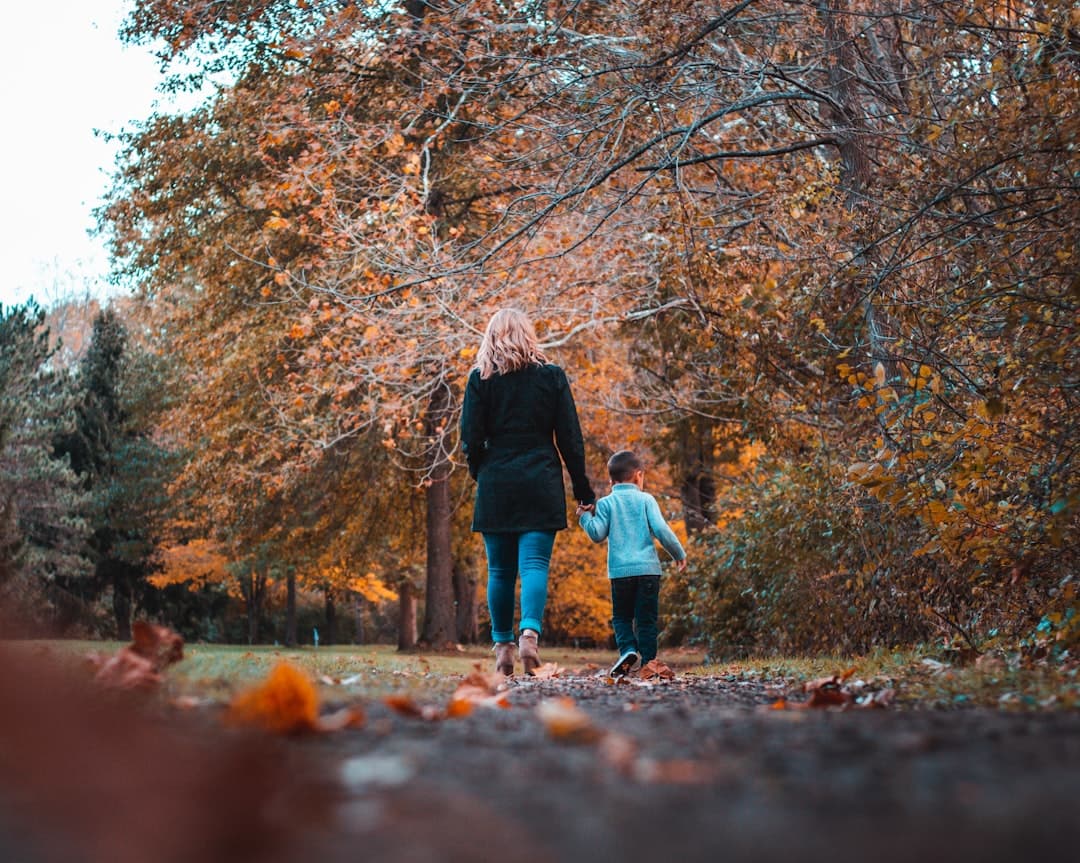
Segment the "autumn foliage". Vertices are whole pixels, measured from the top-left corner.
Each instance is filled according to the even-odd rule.
[[[499,4],[488,0],[367,7],[332,2],[231,4],[157,1],[138,4],[124,34],[156,44],[164,64],[222,83],[200,108],[183,115],[156,114],[130,133],[101,222],[112,234],[118,279],[134,287],[150,341],[177,369],[160,433],[185,460],[169,490],[176,506],[163,543],[161,584],[223,583],[245,606],[253,641],[267,604],[299,591],[377,603],[396,592],[403,635],[422,596],[422,637],[434,645],[475,637],[483,557],[467,528],[471,485],[460,469],[455,432],[462,386],[489,313],[507,303],[528,309],[552,358],[569,370],[598,480],[606,454],[629,445],[650,459],[649,485],[691,535],[692,571],[664,588],[669,639],[701,638],[718,654],[776,650],[847,649],[942,640],[984,646],[996,639],[1038,653],[1066,648],[1080,637],[1075,584],[1078,512],[1075,472],[1077,335],[1076,156],[1080,21],[1072,4],[975,2],[709,2]],[[602,639],[608,626],[602,557],[571,532],[558,542],[549,617],[551,637]]]

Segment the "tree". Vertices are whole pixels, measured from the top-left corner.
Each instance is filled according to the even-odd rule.
[[[50,371],[48,363],[51,355],[43,311],[33,303],[0,310],[0,598],[20,620],[24,632],[46,623],[64,625],[78,616],[79,599],[70,590],[84,581],[90,567],[85,554],[87,500],[66,460],[54,459],[52,449],[53,437],[63,429],[70,400],[65,378]],[[52,620],[41,614],[42,599],[51,610]]]

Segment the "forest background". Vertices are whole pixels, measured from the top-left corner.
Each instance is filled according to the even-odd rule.
[[[715,657],[771,652],[850,652],[927,643],[980,651],[995,645],[1057,655],[1078,643],[1076,451],[1080,14],[1071,3],[742,0],[738,2],[330,2],[151,0],[136,5],[123,37],[159,46],[173,89],[212,88],[213,96],[192,112],[154,115],[127,134],[100,226],[110,235],[122,300],[8,308],[0,316],[0,596],[3,636],[43,633],[127,637],[135,616],[164,620],[192,640],[310,642],[395,640],[402,647],[485,641],[482,546],[469,530],[472,488],[456,444],[461,392],[488,316],[508,304],[532,314],[550,357],[569,371],[598,488],[609,453],[630,446],[647,454],[649,488],[687,536],[693,566],[664,580],[665,639],[705,643]],[[545,639],[593,644],[609,637],[604,552],[572,528],[556,544]]]

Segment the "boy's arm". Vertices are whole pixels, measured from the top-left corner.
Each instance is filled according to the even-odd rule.
[[[610,509],[605,500],[601,499],[596,504],[594,513],[587,510],[581,512],[579,516],[579,523],[594,542],[600,542],[607,538],[610,524]]]
[[[652,533],[661,543],[674,560],[681,561],[686,558],[686,554],[678,538],[671,529],[663,517],[655,499],[650,494],[647,501],[646,510],[649,527]]]

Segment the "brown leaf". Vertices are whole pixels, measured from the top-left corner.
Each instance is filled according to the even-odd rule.
[[[604,760],[621,773],[632,775],[636,766],[638,751],[637,741],[627,735],[616,733],[607,733],[599,743],[599,753]]]
[[[675,675],[671,668],[657,659],[653,659],[644,665],[639,672],[640,679],[645,680],[651,680],[662,679],[669,680],[674,679]]]
[[[547,732],[554,739],[569,742],[593,742],[601,738],[602,732],[595,727],[590,717],[576,705],[572,698],[566,697],[544,699],[537,705],[536,712]]]
[[[97,668],[94,680],[109,687],[123,689],[154,688],[162,682],[161,671],[183,658],[183,638],[171,629],[139,621],[132,626],[133,642],[117,651],[113,656],[104,659],[95,653],[87,657],[91,665]]]
[[[538,680],[553,679],[560,677],[565,673],[565,669],[553,662],[546,662],[537,667],[533,673],[533,677]]]
[[[383,698],[383,702],[398,714],[413,718],[418,718],[430,721],[444,718],[444,714],[438,708],[428,705],[419,705],[410,695],[400,694],[391,694]]]

